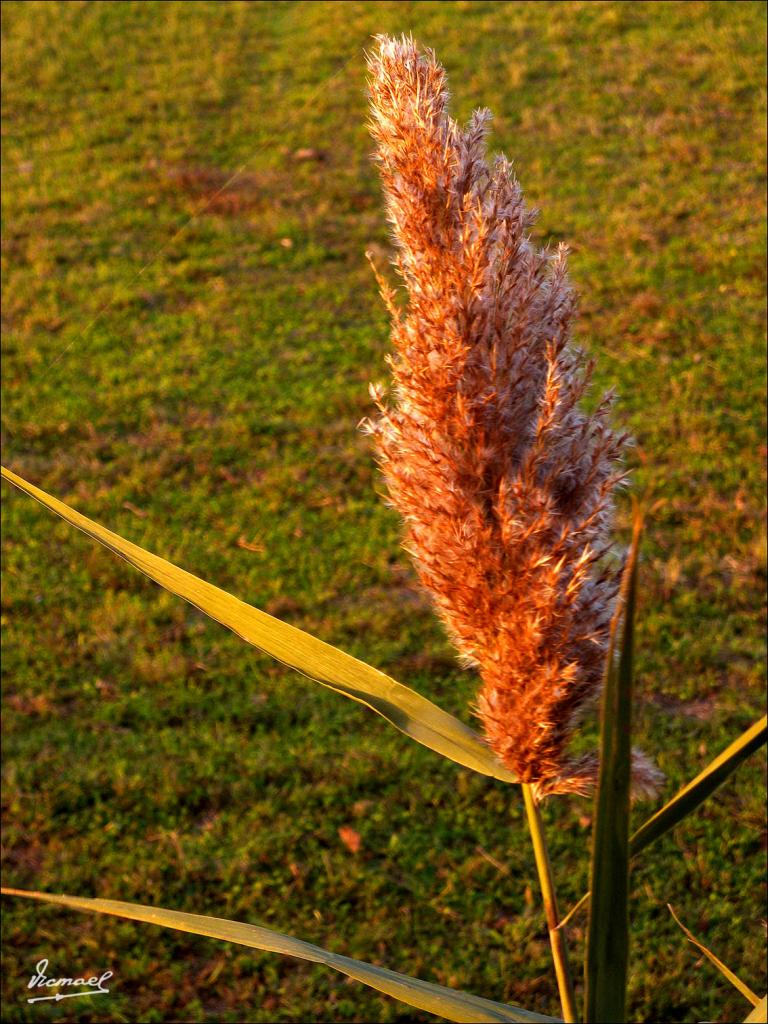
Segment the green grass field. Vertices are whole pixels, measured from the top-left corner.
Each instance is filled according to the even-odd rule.
[[[3,5],[4,463],[103,524],[247,600],[378,666],[470,722],[475,679],[461,668],[417,584],[359,420],[372,411],[366,383],[386,378],[387,320],[363,252],[370,248],[386,269],[389,240],[366,128],[363,51],[373,33],[411,31],[447,65],[457,116],[486,105],[496,113],[492,146],[512,156],[529,201],[542,209],[537,238],[572,245],[572,275],[582,297],[578,336],[598,359],[597,385],[619,387],[621,420],[633,433],[634,492],[662,501],[645,534],[638,645],[637,743],[659,760],[669,796],[762,712],[765,660],[764,640],[765,6],[761,3],[234,3],[7,3]],[[363,709],[268,661],[19,494],[4,486],[4,884],[141,902],[263,924],[407,973],[553,1014],[558,1004],[520,792],[459,769],[409,741]],[[428,1019],[321,968],[182,934],[5,899],[3,937],[5,1021],[399,1021]],[[749,1006],[681,935],[665,903],[755,989],[764,990],[764,753],[752,758],[700,813],[645,854],[632,876],[631,1019],[670,1022],[743,1020]],[[591,801],[557,798],[544,809],[564,907],[586,889]],[[109,999],[27,1006],[27,981],[42,956],[56,973],[115,971]],[[569,930],[575,960],[584,952],[585,916]],[[351,853],[338,831],[358,832],[360,851]],[[621,499],[619,532],[628,537],[629,501]]]

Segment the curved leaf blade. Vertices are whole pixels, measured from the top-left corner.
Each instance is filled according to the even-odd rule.
[[[376,990],[417,1008],[457,1022],[553,1022],[557,1019],[417,979],[383,968],[328,951],[318,946],[271,929],[239,922],[119,901],[79,897],[3,888],[2,893],[55,904],[82,911],[101,913],[171,928],[176,930],[223,940],[258,949],[274,952],[325,965]]]
[[[640,827],[633,835],[630,842],[630,851],[632,856],[636,855],[671,829],[691,813],[727,779],[743,761],[765,743],[768,735],[768,716],[764,716],[747,730],[711,762],[708,766]]]
[[[706,946],[696,938],[693,934],[679,919],[672,906],[668,902],[667,906],[673,918],[685,935],[687,939],[703,953],[729,982],[754,1006],[759,1006],[760,998]]]
[[[297,628],[261,611],[105,528],[3,467],[3,478],[134,566],[165,589],[182,598],[260,650],[311,679],[372,709],[414,740],[460,765],[505,782],[517,782],[516,777],[503,766],[477,733],[418,693],[369,665]]]

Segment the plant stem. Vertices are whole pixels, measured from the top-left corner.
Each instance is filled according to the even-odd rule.
[[[540,812],[530,785],[523,782],[522,787],[537,869],[542,892],[544,907],[563,1015],[566,1024],[574,1024],[577,1020],[575,996],[568,959],[566,938],[563,930],[559,928],[559,914],[550,860]]]

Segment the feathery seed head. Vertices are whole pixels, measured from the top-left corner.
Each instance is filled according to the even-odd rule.
[[[566,746],[581,715],[599,691],[621,571],[604,560],[611,547],[612,493],[625,480],[621,460],[628,438],[610,428],[611,393],[589,415],[580,407],[593,367],[570,341],[574,305],[564,245],[552,253],[534,248],[528,234],[536,216],[526,206],[508,160],[500,156],[489,166],[484,155],[491,112],[477,111],[463,130],[447,113],[446,75],[430,50],[420,53],[411,38],[381,38],[368,59],[372,134],[397,251],[395,264],[408,292],[407,310],[398,311],[391,288],[376,273],[391,318],[393,395],[389,403],[380,384],[370,388],[380,416],[365,426],[374,436],[391,499],[406,524],[406,547],[464,663],[478,666],[483,681],[476,705],[489,742],[502,761],[540,794],[587,790],[596,775],[595,757],[571,759]],[[640,756],[634,763],[641,789],[652,785],[654,769]]]

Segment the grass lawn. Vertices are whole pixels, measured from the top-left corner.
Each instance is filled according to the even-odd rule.
[[[391,249],[367,134],[363,52],[373,33],[411,31],[447,65],[458,117],[483,104],[496,113],[492,146],[512,156],[529,201],[542,209],[537,238],[572,245],[572,275],[582,297],[578,336],[598,359],[597,385],[619,387],[620,417],[638,441],[631,454],[636,493],[662,500],[645,535],[638,645],[637,741],[666,771],[668,797],[762,712],[765,662],[764,632],[765,6],[758,2],[394,3],[4,3],[3,463],[105,525],[264,609],[366,659],[470,722],[475,678],[461,669],[415,579],[359,420],[372,411],[366,383],[386,378],[387,320],[363,252],[371,248],[384,268]],[[4,486],[4,884],[134,901],[265,924],[361,959],[548,1013],[558,1005],[520,792],[458,768],[402,737],[374,715],[264,658],[21,495]],[[404,1021],[429,1019],[320,967],[147,926],[4,899],[3,1018],[9,1021]],[[701,812],[645,854],[632,875],[631,1019],[670,1022],[743,1020],[749,1006],[679,932],[665,903],[752,987],[764,991],[764,752],[750,759]],[[585,890],[592,803],[556,798],[544,808],[564,907]],[[28,1006],[26,983],[42,956],[57,974],[115,972],[109,999]],[[585,917],[569,930],[575,960],[584,953]],[[361,836],[356,854],[339,837],[346,827]],[[623,498],[618,527],[626,538],[630,504]]]

